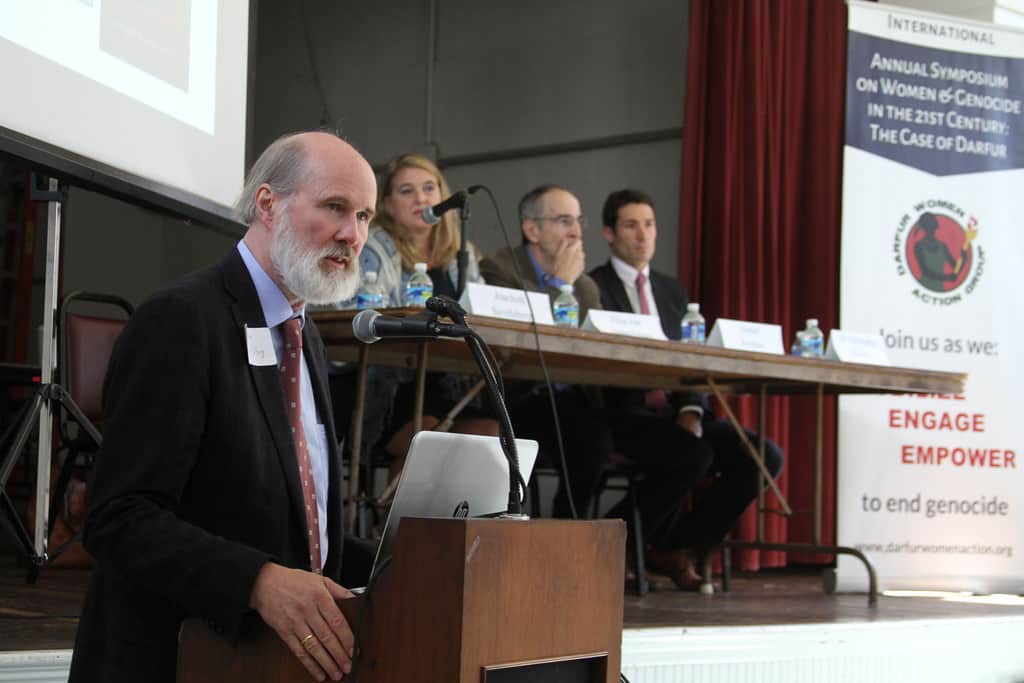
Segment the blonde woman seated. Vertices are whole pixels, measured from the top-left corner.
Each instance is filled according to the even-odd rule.
[[[390,161],[381,173],[376,217],[359,260],[362,273],[376,272],[386,298],[385,305],[402,306],[405,289],[417,262],[426,262],[435,293],[455,297],[457,278],[456,255],[460,245],[460,227],[457,212],[449,210],[436,225],[427,224],[422,217],[423,209],[441,202],[451,194],[443,175],[433,162],[417,154],[404,154]],[[377,367],[368,390],[381,400],[394,391],[392,401],[373,401],[378,405],[391,405],[383,421],[381,442],[388,453],[397,458],[403,458],[413,435],[414,384],[412,372]],[[438,373],[429,373],[425,395],[423,429],[433,429],[477,379]],[[483,392],[461,412],[451,430],[462,433],[498,435],[498,427]],[[466,247],[469,254],[466,282],[482,282],[478,266],[478,255],[470,242]],[[366,433],[369,438],[375,430],[367,428]]]

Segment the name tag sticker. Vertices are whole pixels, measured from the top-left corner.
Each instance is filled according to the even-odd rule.
[[[583,329],[619,335],[639,337],[658,340],[667,340],[661,327],[660,320],[657,316],[591,309],[588,313],[583,325]]]
[[[275,365],[277,361],[270,329],[265,327],[259,327],[255,328],[246,326],[246,337],[248,357],[250,365],[257,366],[266,366]]]
[[[710,346],[738,350],[776,354],[783,354],[782,329],[780,325],[718,318],[715,323],[711,333],[706,343]]]
[[[536,292],[524,292],[518,289],[500,287],[478,283],[467,283],[459,304],[470,314],[527,322],[531,321],[531,308],[537,324],[554,325],[549,297],[546,293]],[[529,304],[526,302],[529,295]]]
[[[848,332],[837,329],[833,329],[830,333],[825,357],[833,360],[886,366],[890,365],[883,339],[878,335]]]

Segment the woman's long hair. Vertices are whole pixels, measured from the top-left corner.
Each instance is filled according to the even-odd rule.
[[[375,220],[393,239],[400,253],[403,270],[412,271],[415,263],[422,260],[422,256],[417,252],[405,227],[385,210],[383,200],[391,194],[395,175],[403,168],[419,168],[432,174],[437,182],[442,200],[450,196],[451,192],[445,179],[436,165],[428,159],[420,155],[411,153],[401,155],[389,161],[382,172]],[[431,230],[428,251],[428,267],[445,266],[454,260],[460,245],[460,231],[459,220],[454,210],[443,214],[441,221]]]

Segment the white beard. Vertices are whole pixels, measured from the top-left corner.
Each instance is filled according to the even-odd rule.
[[[270,248],[271,261],[281,277],[283,283],[291,293],[310,304],[332,304],[351,299],[359,286],[358,262],[353,257],[351,248],[342,244],[316,249],[307,248],[301,243],[292,226],[286,209],[281,215],[275,228]],[[322,259],[331,257],[344,257],[348,259],[348,267],[343,270],[324,271],[321,266]]]

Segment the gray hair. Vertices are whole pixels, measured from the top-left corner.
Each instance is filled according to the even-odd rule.
[[[250,170],[241,193],[235,204],[235,210],[242,222],[248,226],[254,221],[256,214],[256,196],[258,188],[264,183],[268,184],[275,193],[282,195],[291,195],[306,181],[309,172],[306,147],[300,137],[302,133],[293,133],[279,137],[264,150]]]
[[[520,223],[521,224],[527,220],[535,220],[539,218],[543,209],[543,197],[548,193],[555,190],[561,190],[572,194],[569,190],[560,185],[554,184],[544,184],[533,189],[522,197],[518,205],[518,212]],[[528,242],[525,232],[522,233],[522,242],[525,246]]]

